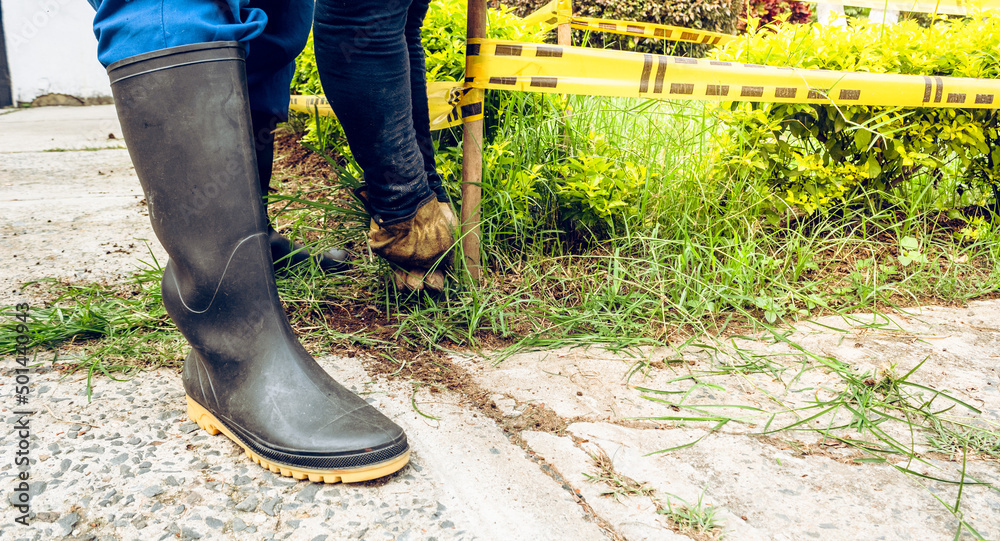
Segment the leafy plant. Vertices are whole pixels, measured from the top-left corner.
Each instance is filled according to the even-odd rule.
[[[764,177],[786,203],[810,213],[844,203],[861,187],[877,192],[925,189],[939,200],[938,209],[966,205],[995,205],[1000,188],[1000,148],[996,144],[1000,127],[995,109],[909,108],[767,103],[733,103],[718,110],[727,131],[717,140],[723,156],[718,167],[723,175],[750,175]],[[888,30],[882,25],[856,19],[849,28],[815,25],[751,26],[749,33],[712,54],[715,59],[804,68],[936,76],[991,78],[1000,77],[1000,58],[994,53],[1000,45],[1000,21],[991,17],[938,22],[927,29],[912,21],[904,21]]]
[[[747,5],[746,17],[741,17],[736,30],[745,31],[747,26],[747,17],[755,17],[759,20],[761,25],[776,23],[783,23],[802,24],[810,22],[813,18],[813,11],[809,4],[798,0],[751,0]]]
[[[920,250],[919,242],[915,237],[906,236],[899,240],[899,254],[897,258],[901,266],[906,267],[913,263],[922,264],[926,264],[928,261],[927,257]]]
[[[648,168],[629,162],[616,164],[601,155],[569,157],[559,169],[561,179],[555,184],[555,191],[561,215],[560,219],[574,230],[613,233],[621,230],[627,217],[640,216],[639,205],[648,175]]]

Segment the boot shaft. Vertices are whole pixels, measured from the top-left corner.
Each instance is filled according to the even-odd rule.
[[[177,47],[133,57],[113,64],[108,68],[117,110],[132,160],[146,196],[152,225],[162,244],[184,273],[198,281],[211,280],[212,269],[219,269],[219,258],[227,258],[237,244],[249,236],[267,231],[260,191],[245,80],[243,51],[235,41]]]

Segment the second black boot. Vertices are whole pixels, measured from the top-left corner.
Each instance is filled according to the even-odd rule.
[[[154,232],[169,255],[162,281],[163,302],[171,318],[192,347],[182,370],[189,417],[212,434],[222,433],[242,447],[253,460],[275,472],[298,479],[329,482],[366,480],[385,476],[407,465],[410,450],[403,430],[371,405],[333,380],[300,345],[286,317],[275,287],[267,222],[258,181],[247,96],[242,48],[235,42],[216,42],[176,47],[129,58],[108,66],[115,102],[127,146],[146,198]]]
[[[314,260],[324,272],[333,273],[345,271],[350,267],[349,254],[346,250],[335,248],[319,254],[312,254],[309,249],[297,242],[290,240],[276,231],[269,222],[268,227],[268,234],[275,271],[281,272]],[[254,146],[256,155],[258,175],[262,195],[266,198],[269,192],[273,168],[274,152],[274,131],[280,119],[273,114],[265,112],[251,111],[251,120]]]

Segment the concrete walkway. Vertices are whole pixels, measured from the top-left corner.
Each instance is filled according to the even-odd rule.
[[[912,433],[889,421],[880,426],[919,455],[921,461],[890,454],[886,463],[858,462],[873,457],[834,440],[823,440],[810,431],[763,432],[820,411],[786,412],[834,397],[845,385],[834,370],[784,343],[745,339],[729,342],[724,349],[646,350],[649,371],[634,373],[637,358],[594,349],[520,353],[495,367],[488,359],[453,354],[447,361],[489,395],[489,401],[367,372],[360,360],[326,355],[319,362],[342,383],[360,393],[406,429],[413,451],[411,464],[390,478],[356,485],[321,485],[278,477],[252,463],[228,439],[206,435],[185,417],[180,377],[172,370],[149,371],[122,383],[95,375],[92,399],[85,397],[86,375],[64,376],[48,362],[31,374],[29,404],[16,406],[15,359],[0,359],[0,494],[0,539],[329,539],[482,539],[486,540],[709,539],[718,532],[733,540],[808,539],[952,539],[958,523],[946,506],[956,502],[956,485],[902,473],[903,467],[928,477],[960,479],[963,456],[936,450],[923,432]],[[37,301],[20,283],[46,277],[85,281],[122,281],[142,258],[165,256],[154,239],[112,106],[23,110],[0,115],[0,305]],[[806,350],[863,372],[893,368],[901,375],[923,361],[908,381],[951,394],[980,413],[957,405],[946,416],[973,425],[1000,430],[1000,302],[989,301],[958,308],[933,308],[894,317],[895,330],[832,318],[802,325],[789,337]],[[961,515],[987,539],[1000,539],[1000,491],[971,483],[963,488]],[[713,534],[681,533],[680,517],[661,512],[700,501],[723,526]],[[25,421],[30,428],[27,438],[30,511],[20,525],[17,454]],[[965,479],[1000,486],[999,461],[972,452],[965,461]],[[735,419],[712,432],[717,423],[675,419],[703,415],[684,408],[697,405],[710,415]],[[957,404],[938,395],[935,410]],[[845,436],[871,439],[864,433],[850,429]],[[832,422],[824,416],[799,428]],[[698,441],[693,445],[665,453],[652,453]],[[35,414],[17,414],[25,406]]]

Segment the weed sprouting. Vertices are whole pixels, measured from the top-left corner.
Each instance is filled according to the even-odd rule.
[[[596,470],[593,475],[584,473],[584,477],[592,483],[605,485],[608,489],[602,492],[602,496],[610,497],[619,503],[630,497],[647,497],[656,508],[657,513],[664,516],[673,530],[699,541],[713,541],[721,538],[723,531],[723,523],[716,518],[716,508],[703,502],[704,491],[700,494],[697,502],[692,505],[677,496],[668,495],[664,502],[647,483],[641,483],[623,474],[616,469],[613,461],[602,448],[595,446],[595,450],[587,452]],[[679,504],[672,500],[679,500]]]
[[[668,391],[637,387],[647,400],[663,403],[676,413],[647,418],[689,423],[707,423],[704,435],[689,443],[656,453],[672,452],[695,445],[729,423],[740,423],[762,436],[801,433],[810,433],[853,452],[852,462],[887,466],[924,484],[957,485],[959,492],[954,504],[947,503],[930,491],[958,519],[958,532],[966,531],[982,539],[960,511],[962,489],[967,486],[982,486],[994,491],[1000,488],[965,474],[965,464],[970,452],[995,459],[1000,449],[1000,431],[996,421],[984,418],[982,411],[946,390],[933,388],[918,382],[915,377],[926,362],[926,358],[904,373],[892,363],[873,371],[861,371],[837,360],[815,354],[791,341],[788,334],[772,331],[776,341],[789,345],[801,358],[800,370],[793,378],[785,380],[774,379],[784,390],[757,389],[773,399],[767,408],[738,407],[739,417],[725,411],[734,405],[696,403],[685,404],[686,398],[705,386],[725,389],[710,379],[742,373],[726,369],[719,361],[742,351],[739,347],[716,347],[717,359],[714,368],[694,372],[690,388]],[[950,476],[936,460],[933,451],[947,453],[953,461],[962,461],[962,471],[959,477]],[[817,387],[795,388],[793,384],[813,371],[821,371],[826,382]],[[759,367],[755,373],[770,373],[773,369]],[[779,362],[787,370],[792,365]],[[794,395],[809,393],[809,398]]]
[[[1000,425],[990,428],[946,421],[936,420],[931,424],[931,429],[927,436],[927,441],[930,447],[953,456],[957,456],[968,451],[979,453],[994,458],[1000,458]]]
[[[713,541],[721,538],[723,532],[722,528],[723,524],[716,516],[717,511],[715,507],[703,503],[703,491],[695,504],[691,504],[676,496],[668,496],[666,504],[658,506],[658,512],[668,518],[677,528],[679,532],[698,540]],[[680,501],[680,503],[674,503],[671,498]]]
[[[655,490],[644,483],[639,483],[633,479],[615,470],[613,462],[603,449],[598,447],[596,451],[588,453],[597,470],[594,475],[584,473],[585,477],[592,483],[602,483],[610,489],[602,493],[603,496],[611,497],[616,501],[620,502],[623,497],[632,496],[652,496]]]

